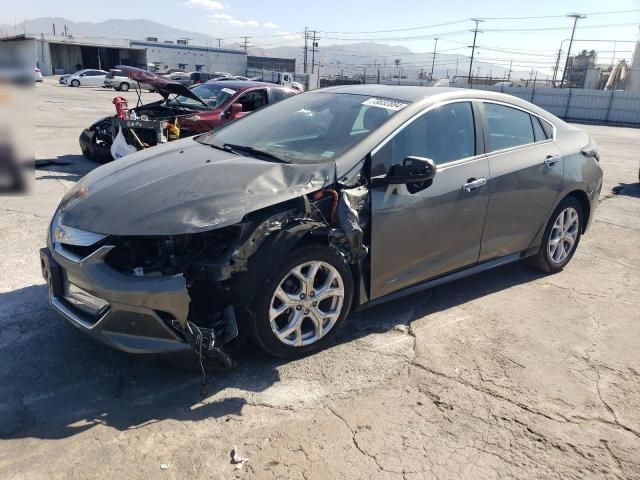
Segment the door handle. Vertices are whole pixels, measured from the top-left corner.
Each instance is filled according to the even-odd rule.
[[[548,155],[545,160],[544,164],[549,167],[553,167],[554,166],[560,161],[561,157],[560,155]]]
[[[478,179],[472,178],[468,179],[466,183],[462,186],[463,189],[469,192],[471,192],[483,186],[487,183],[487,179],[483,177]]]

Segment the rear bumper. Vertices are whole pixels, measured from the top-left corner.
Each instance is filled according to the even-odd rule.
[[[75,327],[99,341],[117,349],[131,353],[171,353],[191,350],[191,347],[171,325],[173,318],[184,324],[188,314],[190,300],[186,287],[186,281],[182,275],[167,277],[137,277],[118,272],[107,265],[103,260],[112,247],[104,245],[82,260],[67,252],[42,248],[40,254],[42,273],[49,287],[49,301],[54,310]]]

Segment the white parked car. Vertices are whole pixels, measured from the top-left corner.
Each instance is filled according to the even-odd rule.
[[[104,86],[104,80],[108,73],[107,71],[92,69],[85,69],[77,72],[64,79],[66,84],[66,85],[74,87],[87,86]]]
[[[35,67],[34,70],[34,78],[35,82],[43,82],[43,76],[40,69],[37,67]]]
[[[105,77],[103,86],[107,88],[113,88],[117,91],[121,91],[125,92],[132,88],[136,89],[140,88],[151,91],[154,89],[149,85],[144,83],[138,88],[138,82],[130,79],[122,70],[116,69],[110,69],[109,73]]]

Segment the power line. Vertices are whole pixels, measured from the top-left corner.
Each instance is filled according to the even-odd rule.
[[[517,32],[540,31],[552,31],[563,30],[567,27],[544,27],[540,28],[518,28],[496,29],[486,29],[485,32]],[[589,25],[581,27],[582,29],[605,28],[615,27],[630,26],[636,26],[638,23],[622,23],[618,24],[611,24]]]
[[[321,31],[321,33],[340,34],[364,34],[387,33],[418,30],[446,26],[468,22],[468,19],[463,19],[454,21],[437,24],[427,25],[421,26],[387,30],[367,31]]]
[[[535,16],[513,17],[480,17],[484,20],[521,20],[538,19],[559,18],[563,18],[567,15],[548,15],[546,16]],[[599,15],[618,14],[627,13],[631,13],[640,12],[640,9],[634,9],[632,10],[609,11],[603,12],[588,12],[584,14],[587,15],[592,16]]]

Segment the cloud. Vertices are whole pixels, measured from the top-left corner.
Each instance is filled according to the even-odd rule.
[[[299,39],[301,34],[297,34],[285,31],[277,31],[276,33],[275,31],[275,36],[282,39],[287,40]]]
[[[212,10],[220,10],[225,8],[224,4],[218,1],[214,0],[188,0],[183,4],[192,8],[202,8]]]
[[[253,20],[239,20],[227,14],[218,13],[208,16],[215,23],[219,23],[226,24],[231,26],[240,27],[260,27],[260,22]]]
[[[272,22],[267,22],[263,24],[263,27],[265,28],[272,29],[276,29],[280,27],[276,24]]]

